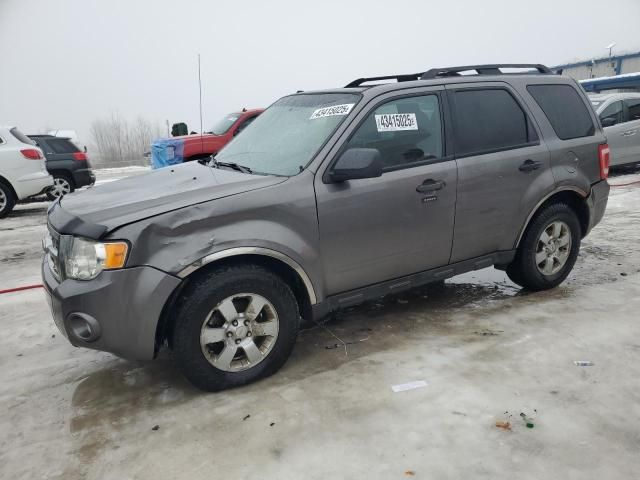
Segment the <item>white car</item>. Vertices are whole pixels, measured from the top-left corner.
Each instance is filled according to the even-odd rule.
[[[640,93],[627,92],[619,93],[591,94],[589,96],[592,104],[601,121],[611,151],[610,166],[628,165],[640,162]]]
[[[34,142],[15,127],[0,127],[0,218],[7,216],[11,211],[17,201],[41,193],[53,185],[53,179],[47,171],[43,152],[36,146]]]

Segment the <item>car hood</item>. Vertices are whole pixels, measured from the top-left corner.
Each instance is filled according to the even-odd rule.
[[[272,186],[285,181],[287,177],[252,175],[230,170],[213,168],[194,162],[190,162],[165,168],[92,187],[86,190],[66,196],[52,206],[49,212],[49,222],[59,233],[79,235],[97,239],[115,228],[147,218],[193,205],[261,188]]]

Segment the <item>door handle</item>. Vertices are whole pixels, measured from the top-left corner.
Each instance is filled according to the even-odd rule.
[[[530,159],[527,159],[519,166],[519,170],[523,172],[528,172],[536,170],[540,168],[542,164],[542,162],[538,161],[534,161]]]
[[[438,181],[431,179],[427,179],[420,185],[415,189],[419,193],[426,193],[435,191],[444,188],[447,184],[443,181]]]
[[[632,136],[636,134],[637,132],[637,130],[630,130],[622,133],[621,136]]]

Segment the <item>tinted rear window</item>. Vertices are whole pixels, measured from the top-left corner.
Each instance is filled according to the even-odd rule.
[[[529,85],[527,89],[546,115],[558,137],[563,140],[591,136],[595,133],[595,126],[587,108],[578,92],[571,85]]]
[[[529,128],[526,114],[508,91],[501,89],[476,89],[455,91],[455,102],[454,112],[456,119],[456,155],[464,155],[515,148],[525,145],[537,139],[536,132]]]
[[[46,142],[54,153],[58,154],[73,153],[80,151],[71,141],[67,139],[51,138],[47,138]]]
[[[16,128],[11,128],[10,132],[16,139],[22,143],[24,143],[30,145],[35,145],[35,142],[28,137],[19,130]]]

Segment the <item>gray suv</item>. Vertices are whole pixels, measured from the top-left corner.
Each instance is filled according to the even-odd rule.
[[[207,164],[192,162],[68,195],[50,207],[42,273],[55,323],[73,345],[108,351],[125,358],[152,359],[164,345],[169,347],[185,376],[199,388],[211,391],[242,385],[275,373],[287,361],[302,322],[357,303],[489,266],[505,270],[513,281],[530,290],[552,289],[565,279],[575,263],[582,238],[601,220],[607,204],[609,151],[601,126],[584,92],[573,80],[554,74],[543,65],[483,65],[437,69],[415,74],[357,79],[343,88],[293,94],[278,100]]]

